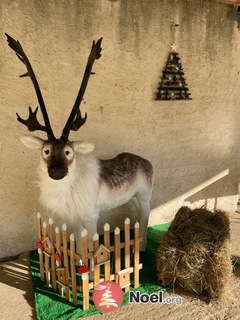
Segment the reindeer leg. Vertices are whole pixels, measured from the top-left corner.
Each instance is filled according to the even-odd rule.
[[[81,233],[83,230],[84,229],[82,224],[78,222],[79,223],[74,223],[73,230],[74,235],[76,240],[76,252],[81,255]],[[80,266],[80,261],[76,263],[76,265]]]
[[[137,211],[137,212],[141,212],[140,211],[139,203],[136,197],[135,196],[130,200],[131,202],[134,206]]]
[[[93,251],[93,237],[97,231],[97,220],[96,222],[92,221],[86,221],[84,222],[85,228],[88,232],[88,248],[90,252]],[[94,258],[91,258],[90,261],[90,269],[89,267],[90,272],[89,276],[91,281],[95,280],[94,279]]]
[[[146,247],[147,239],[147,230],[148,222],[150,211],[150,206],[149,201],[144,199],[139,196],[137,196],[138,204],[139,202],[139,206],[140,212],[139,210],[140,215],[140,219],[139,224],[140,222],[140,228],[139,233],[140,231],[140,236],[143,237],[143,241],[141,242],[140,243],[140,251],[145,251]]]

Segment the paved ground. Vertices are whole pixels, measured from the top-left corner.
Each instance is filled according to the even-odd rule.
[[[183,300],[182,306],[173,304],[169,305],[157,304],[132,304],[121,308],[113,313],[92,316],[84,319],[91,320],[103,320],[107,319],[122,320],[130,319],[145,320],[163,319],[174,320],[210,320],[214,319],[223,320],[231,319],[236,320],[240,320],[240,268],[237,268],[234,273],[234,277],[232,285],[232,293],[234,298],[229,302],[217,305],[208,304],[193,297],[186,296],[182,296]],[[28,254],[24,254],[17,259],[0,263],[0,320],[22,320],[37,319],[34,307],[34,297],[30,271]],[[240,260],[240,213],[236,212],[231,215],[231,231],[232,255]],[[166,296],[171,295],[170,291]]]

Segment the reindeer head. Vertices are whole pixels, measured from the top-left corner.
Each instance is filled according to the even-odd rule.
[[[41,150],[41,157],[42,161],[46,166],[49,177],[56,180],[64,178],[74,164],[77,152],[78,153],[84,154],[92,151],[94,147],[93,144],[85,142],[71,142],[68,138],[71,130],[76,131],[80,129],[85,123],[87,119],[87,112],[83,118],[80,109],[80,105],[84,95],[90,75],[94,73],[91,71],[95,60],[101,58],[101,47],[102,37],[97,42],[93,41],[92,47],[89,55],[82,82],[75,102],[65,126],[59,139],[56,139],[52,130],[44,101],[40,89],[39,85],[31,65],[19,41],[14,40],[12,37],[6,34],[9,47],[14,50],[17,56],[25,65],[27,69],[27,73],[19,77],[29,76],[33,83],[43,118],[45,125],[41,125],[37,119],[38,106],[34,112],[30,106],[28,119],[24,120],[17,113],[17,120],[26,126],[29,131],[36,131],[37,130],[46,132],[48,139],[44,140],[34,136],[25,136],[20,139],[27,147]]]

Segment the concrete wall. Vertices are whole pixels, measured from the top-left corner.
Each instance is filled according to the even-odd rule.
[[[196,207],[205,204],[211,209],[215,207],[226,210],[236,210],[238,186],[239,119],[240,112],[239,103],[240,58],[239,34],[235,23],[225,18],[229,6],[208,0],[73,0],[2,0],[0,6],[0,86],[1,90],[0,99],[1,110],[0,125],[1,130],[0,149],[0,257],[10,256],[33,248],[37,239],[36,226],[36,214],[39,209],[36,169],[38,162],[38,154],[24,148],[19,141],[20,136],[27,133],[26,128],[16,121],[15,113],[19,112],[23,118],[28,114],[27,105],[37,106],[37,100],[29,78],[19,79],[18,75],[26,72],[24,67],[7,45],[4,31],[20,40],[29,56],[40,83],[54,131],[59,135],[75,99],[91,45],[92,40],[104,36],[102,57],[94,66],[95,76],[90,79],[82,109],[88,112],[88,122],[78,133],[71,133],[72,140],[85,139],[95,142],[95,154],[103,158],[111,157],[123,151],[133,152],[149,159],[154,165],[156,176],[151,206],[152,210],[150,225],[171,219],[181,205],[186,204]],[[193,101],[158,102],[152,98],[158,85],[172,42],[170,27],[172,23],[180,23],[175,39]],[[126,207],[123,216],[130,214],[131,207]]]

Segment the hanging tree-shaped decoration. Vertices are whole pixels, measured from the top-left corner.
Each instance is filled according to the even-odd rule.
[[[173,43],[171,46],[171,51],[169,54],[166,66],[164,70],[163,69],[162,79],[155,96],[155,100],[191,100],[189,90],[185,81],[184,74],[178,53],[176,51],[177,47],[175,43],[175,31],[178,26],[177,23],[171,27],[173,35]]]

